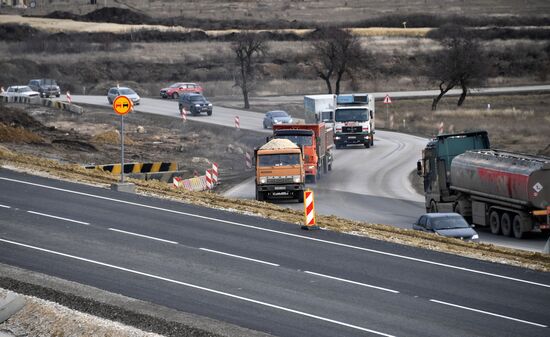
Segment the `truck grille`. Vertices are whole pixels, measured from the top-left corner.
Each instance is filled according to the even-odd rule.
[[[293,183],[293,178],[291,177],[267,177],[267,183],[272,184],[280,184]]]
[[[345,126],[343,127],[342,128],[342,132],[345,133],[358,133],[362,132],[362,126]]]

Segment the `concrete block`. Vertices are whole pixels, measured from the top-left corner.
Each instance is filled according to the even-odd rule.
[[[4,322],[17,312],[22,309],[25,304],[25,298],[21,295],[9,291],[4,295],[0,294],[0,323]]]
[[[112,184],[111,185],[111,190],[120,192],[131,193],[136,193],[136,191],[135,184],[131,183],[114,183]]]

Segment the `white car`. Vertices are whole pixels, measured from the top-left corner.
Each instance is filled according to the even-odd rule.
[[[3,94],[3,96],[12,97],[39,97],[40,93],[32,90],[29,86],[10,86]]]

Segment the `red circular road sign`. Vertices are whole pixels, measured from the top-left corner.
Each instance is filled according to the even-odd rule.
[[[114,100],[113,105],[114,112],[120,115],[124,115],[128,113],[132,109],[133,105],[132,101],[129,98],[125,96],[119,96]]]

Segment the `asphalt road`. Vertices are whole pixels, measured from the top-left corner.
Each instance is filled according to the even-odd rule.
[[[317,184],[309,187],[315,190],[316,209],[319,214],[333,214],[343,217],[357,220],[394,225],[404,228],[410,228],[412,223],[424,212],[423,197],[414,191],[408,178],[409,174],[415,169],[417,160],[421,157],[421,151],[428,140],[416,136],[386,131],[377,131],[374,148],[352,147],[336,151],[336,158],[332,171]],[[262,125],[263,114],[249,111],[221,107],[214,105],[213,115],[187,116],[191,120],[234,127],[235,116],[239,116],[240,128],[270,134],[271,130],[263,130]],[[534,251],[542,251],[547,241],[547,236],[534,232],[529,239],[523,240],[494,235],[484,228],[478,228],[480,241],[513,248]],[[180,118],[177,101],[168,99],[160,99],[142,98],[141,104],[134,107],[136,111]],[[550,90],[550,86],[528,86],[522,87],[471,89],[474,91],[488,93],[525,92]],[[254,182],[249,180],[227,192],[226,196],[254,199]],[[74,95],[71,100],[76,103],[82,103],[110,107],[106,96]],[[434,91],[391,92],[392,97],[414,97],[433,96]],[[303,100],[303,96],[284,96],[280,97],[250,98],[254,100]],[[279,202],[282,206],[301,209],[302,205],[283,200]],[[374,93],[377,98],[384,97],[385,93]]]
[[[549,336],[550,274],[490,263],[353,236],[325,231],[302,231],[295,225],[244,215],[33,176],[0,169],[0,262],[47,274],[279,336]]]

